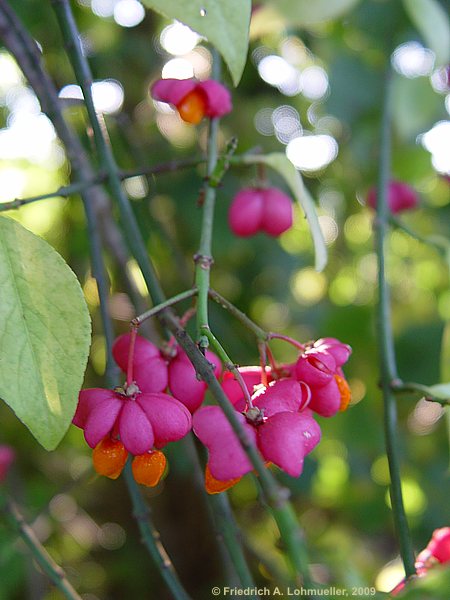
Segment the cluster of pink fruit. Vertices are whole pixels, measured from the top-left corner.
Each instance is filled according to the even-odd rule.
[[[273,187],[265,188],[244,188],[234,197],[229,209],[228,220],[231,229],[236,236],[247,237],[263,232],[273,237],[277,237],[292,227],[293,219],[293,211],[291,199],[279,189]]]
[[[389,182],[387,193],[387,201],[388,209],[394,214],[414,209],[419,205],[419,199],[415,190],[405,183],[393,180]],[[370,188],[367,198],[367,205],[376,210],[377,200],[376,188]]]
[[[270,187],[250,187],[241,190],[233,199],[229,211],[228,220],[231,231],[238,237],[248,237],[261,232],[277,237],[292,227],[293,212],[291,199],[278,188]],[[193,79],[182,80],[172,79],[162,79],[155,82],[150,89],[151,96],[156,100],[169,103],[176,107],[181,118],[187,123],[198,124],[205,117],[213,118],[224,116],[232,110],[231,96],[226,87],[214,80],[208,80],[200,82]],[[416,192],[407,184],[392,180],[389,184],[387,201],[389,209],[393,214],[416,208],[419,202]],[[367,203],[371,208],[376,209],[376,189],[370,188],[367,198]]]
[[[157,485],[164,472],[166,461],[161,449],[170,442],[180,440],[192,429],[209,450],[209,459],[206,471],[206,488],[211,493],[223,492],[253,468],[225,416],[218,406],[202,406],[206,391],[206,384],[198,380],[194,368],[181,350],[166,356],[152,343],[138,335],[132,343],[132,334],[124,334],[115,341],[113,348],[114,358],[121,369],[129,374],[132,368],[132,381],[123,387],[112,390],[98,388],[82,390],[73,423],[83,429],[87,443],[93,450],[94,466],[98,473],[115,479],[119,476],[130,453],[134,456],[132,467],[136,482],[151,486]],[[221,379],[224,391],[249,437],[250,442],[256,445],[265,459],[295,477],[301,475],[304,458],[320,441],[320,429],[313,417],[313,411],[323,416],[331,416],[347,407],[350,400],[350,391],[341,368],[350,355],[350,347],[333,338],[325,338],[304,347],[296,363],[273,368],[243,367],[239,369],[244,385],[240,385],[229,371],[223,374],[220,362],[212,352],[206,351],[206,357],[213,366],[217,377]]]
[[[293,215],[291,199],[280,190],[272,187],[266,188],[253,187],[241,190],[234,198],[229,211],[229,225],[235,235],[245,237],[261,232],[277,237],[292,226]],[[151,86],[150,93],[155,100],[166,102],[176,107],[181,118],[186,122],[197,125],[204,117],[221,117],[233,110],[229,90],[215,80],[208,80],[200,82],[191,79],[184,80],[170,79],[162,79],[157,81]]]

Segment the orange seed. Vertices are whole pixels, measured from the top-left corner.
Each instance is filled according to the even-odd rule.
[[[132,470],[135,481],[140,484],[150,487],[155,487],[159,482],[165,470],[166,464],[166,457],[161,451],[153,451],[134,457],[132,464]]]
[[[112,439],[111,437],[107,436],[94,448],[92,456],[94,469],[99,474],[113,479],[117,479],[121,473],[128,457],[128,453],[121,441]]]
[[[338,375],[334,375],[334,377],[338,386],[341,397],[339,411],[345,411],[347,408],[351,400],[351,392],[350,388],[346,379]]]
[[[211,473],[208,465],[206,465],[205,472],[205,485],[206,491],[210,494],[217,494],[222,492],[230,488],[240,481],[241,477],[236,478],[225,481],[219,480],[213,477]]]
[[[201,91],[194,89],[183,98],[177,106],[180,116],[185,122],[193,124],[198,124],[204,117],[206,110],[206,100],[204,95]]]

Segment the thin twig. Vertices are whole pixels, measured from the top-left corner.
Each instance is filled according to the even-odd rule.
[[[284,341],[290,344],[299,350],[303,352],[306,348],[306,346],[305,345],[290,337],[289,336],[276,333],[272,332],[270,332],[266,335],[268,340],[277,339]]]
[[[79,193],[89,188],[104,182],[108,176],[105,172],[99,172],[96,176],[61,187],[54,191],[35,196],[23,198],[17,198],[11,201],[0,203],[0,212],[15,210],[25,205],[39,201],[58,197],[65,198]],[[171,161],[146,167],[142,167],[132,170],[118,170],[118,178],[123,181],[139,176],[169,173],[200,164],[205,161],[198,159],[184,159],[186,160]]]
[[[43,66],[41,53],[35,41],[29,34],[18,17],[5,0],[0,0],[0,36],[6,48],[12,53],[39,100],[42,110],[52,122],[60,139],[64,145],[77,184],[94,180],[102,174],[96,174],[92,167],[88,157],[78,138],[63,116],[62,107],[56,87]],[[121,233],[112,217],[110,201],[100,185],[86,187],[83,193],[86,201],[96,214],[100,232],[105,244],[121,268],[120,275],[133,302],[138,306],[138,310],[142,313],[145,308],[143,300],[135,283],[126,270],[129,256],[124,246]]]
[[[125,231],[127,242],[132,253],[136,256],[147,256],[147,250],[127,196],[121,184],[121,180],[118,174],[118,168],[111,148],[103,132],[94,104],[92,92],[93,79],[89,65],[83,53],[76,23],[68,0],[51,0],[58,21],[70,61],[78,83],[82,90],[89,118],[93,132],[95,146],[101,161],[102,167],[107,174],[107,179],[111,192],[117,203],[122,221],[127,221],[128,226]],[[157,297],[152,298],[158,303],[164,301],[164,295],[154,269],[149,261],[141,261],[141,269],[145,269],[145,278],[151,281]]]
[[[287,547],[293,574],[302,573],[306,585],[309,581],[309,576],[302,537],[293,509],[287,499],[288,491],[280,488],[269,471],[265,469],[264,463],[256,448],[250,443],[242,426],[214,374],[212,367],[169,309],[165,309],[158,315],[160,322],[173,333],[191,361],[200,377],[205,381],[227,417],[260,477],[261,484],[279,527],[281,536]],[[128,199],[121,187],[114,158],[110,149],[103,137],[92,100],[91,89],[92,80],[87,62],[81,51],[77,29],[67,0],[54,0],[55,9],[65,38],[70,41],[68,49],[77,79],[83,91],[99,154],[109,175],[110,188],[118,203],[121,215],[121,220],[131,249],[141,269],[148,288],[155,303],[161,303],[165,301],[164,295],[148,255]]]
[[[235,317],[238,320],[248,329],[253,332],[256,337],[260,340],[265,341],[267,340],[267,332],[265,331],[254,322],[244,313],[228,300],[212,288],[209,288],[208,293],[209,297]]]
[[[29,549],[39,565],[50,579],[68,600],[81,600],[81,596],[76,591],[68,580],[65,571],[53,559],[39,540],[33,530],[27,523],[16,504],[12,500],[8,500],[4,509],[10,517],[20,536]]]
[[[197,288],[193,288],[182,292],[168,299],[153,307],[144,313],[136,317],[132,320],[132,324],[136,326],[140,326],[143,322],[152,317],[158,315],[162,311],[182,301],[190,298],[198,294]]]
[[[279,528],[281,537],[285,544],[291,570],[294,577],[301,576],[305,584],[310,583],[308,561],[303,536],[292,508],[287,499],[286,490],[280,489],[271,474],[265,467],[264,462],[257,448],[250,442],[244,429],[237,418],[237,414],[219,386],[221,394],[216,388],[217,380],[208,373],[211,383],[205,379],[232,426],[260,478],[260,482]],[[212,254],[212,239],[214,212],[216,196],[216,188],[208,184],[207,178],[204,198],[201,237],[198,251],[195,257],[195,279],[198,290],[197,319],[198,343],[201,349],[206,348],[210,343],[226,365],[230,365],[231,370],[239,373],[224,349],[209,328],[208,303],[208,296],[210,289],[210,269],[213,261]],[[210,122],[207,150],[207,177],[214,172],[218,158],[217,147],[218,119],[212,118]],[[217,52],[213,54],[213,77],[220,80],[220,59]]]
[[[401,482],[397,424],[397,405],[391,386],[398,378],[394,347],[390,306],[390,293],[385,274],[385,239],[387,231],[389,218],[387,201],[388,187],[390,175],[390,160],[391,96],[390,73],[388,70],[385,86],[385,94],[382,117],[380,149],[380,161],[377,200],[377,208],[375,224],[375,241],[378,264],[378,292],[379,296],[377,308],[381,373],[381,382],[384,406],[384,419],[385,441],[391,481],[390,490],[393,515],[406,577],[415,573],[413,548],[403,501]]]
[[[255,587],[253,578],[243,550],[242,539],[241,532],[235,520],[227,492],[223,492],[216,494],[207,494],[207,500],[210,511],[218,539],[223,542],[226,548],[231,565],[234,569],[240,581],[241,587],[250,589]],[[205,448],[196,437],[195,442],[195,447],[199,464],[204,468],[207,461],[207,454]],[[257,593],[255,597],[259,597]]]
[[[16,198],[15,200],[8,202],[0,203],[0,212],[19,209],[21,207],[28,204],[47,199],[56,198],[54,197],[66,198],[71,195],[75,195],[96,184],[96,179],[81,181],[65,186],[60,187],[56,191],[40,195],[24,198]]]
[[[94,226],[95,210],[94,198],[99,198],[93,195],[94,175],[80,146],[78,139],[68,127],[60,111],[56,93],[49,77],[40,67],[40,56],[35,42],[29,38],[12,11],[3,0],[0,4],[0,33],[12,49],[17,51],[17,58],[27,77],[36,89],[44,109],[51,117],[63,140],[67,142],[66,147],[73,168],[78,181],[65,189],[66,193],[75,193],[80,192],[87,220],[92,269],[99,291],[102,286],[106,292],[109,287],[107,272],[101,259],[101,241],[98,227]],[[106,355],[106,372],[111,372],[115,370],[112,354],[108,349]],[[112,329],[108,328],[104,331],[107,349],[111,348],[113,338]],[[106,304],[100,307],[100,312],[109,311]],[[15,31],[18,39],[13,36]]]
[[[119,196],[118,200],[122,201],[122,192],[113,155],[103,136],[94,108],[91,91],[92,80],[87,62],[81,51],[79,36],[69,2],[57,0],[53,2],[60,26],[72,59],[79,83],[83,90],[89,114],[94,129],[97,148],[104,161],[105,168],[108,172],[112,190]],[[125,468],[125,478],[127,486],[134,508],[134,513],[140,529],[146,549],[155,562],[163,578],[177,600],[188,600],[189,596],[181,585],[175,570],[159,539],[159,535],[149,519],[149,510],[144,501],[140,490],[133,477],[129,461]],[[102,313],[104,320],[103,324],[105,328],[111,327],[108,314]],[[100,297],[101,304],[106,304],[108,295],[104,289]],[[132,210],[125,195],[125,215]],[[114,384],[115,380],[111,376],[108,381]],[[117,181],[120,189],[120,194],[117,188]],[[136,229],[139,235],[139,230],[136,223]],[[148,268],[147,275],[152,271]]]
[[[450,249],[450,241],[445,237],[437,235],[427,237],[417,232],[408,226],[403,221],[392,215],[389,218],[390,223],[407,234],[414,239],[424,244],[432,247],[445,257],[448,253]]]
[[[169,161],[152,166],[152,165],[144,167],[138,167],[134,169],[122,170],[117,171],[120,179],[124,180],[138,176],[148,176],[160,174],[176,172],[180,170],[194,167],[202,164],[206,161],[201,158],[192,158],[188,159],[181,159]]]
[[[178,576],[170,559],[164,547],[161,542],[159,533],[155,528],[150,518],[151,515],[150,508],[144,500],[139,487],[133,477],[131,465],[131,461],[129,459],[124,469],[125,479],[132,503],[133,507],[133,515],[139,528],[142,538],[143,545],[144,544],[171,592],[176,600],[189,600],[190,597],[180,582]]]
[[[263,460],[258,450],[249,441],[246,434],[237,418],[237,414],[227,397],[222,397],[214,387],[211,381],[210,389],[227,417],[256,471],[266,500],[278,525],[281,539],[286,549],[291,573],[294,578],[301,577],[305,586],[312,589],[313,585],[309,575],[308,558],[303,534],[300,528],[294,511],[288,499],[290,494],[287,489],[279,487],[272,475],[266,468]],[[232,365],[230,357],[209,329],[204,331],[212,347],[226,365]],[[237,367],[232,368],[228,367],[232,372],[237,371]]]

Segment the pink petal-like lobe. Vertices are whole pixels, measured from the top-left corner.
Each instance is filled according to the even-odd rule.
[[[101,402],[91,410],[86,420],[84,428],[84,434],[86,441],[92,449],[112,430],[116,420],[124,403],[116,394],[109,398]]]
[[[427,546],[427,548],[432,555],[441,563],[445,563],[450,561],[450,527],[443,527],[434,531],[431,539]]]
[[[298,477],[302,472],[305,453],[304,436],[305,427],[303,418],[301,413],[287,412],[279,412],[271,417],[264,423],[258,427],[258,445],[265,459],[272,462],[293,477]]]
[[[335,338],[328,337],[326,338],[322,338],[318,340],[314,343],[314,348],[319,349],[332,355],[336,363],[336,367],[340,367],[347,362],[351,354],[352,348],[347,344],[341,342]]]
[[[311,349],[302,354],[297,361],[295,372],[296,379],[303,381],[312,388],[323,386],[331,381],[336,369],[336,364],[332,355],[319,349]]]
[[[206,116],[211,117],[220,117],[231,112],[232,108],[231,95],[228,89],[217,81],[211,79],[198,83],[197,87],[203,91],[207,99],[206,108]]]
[[[230,206],[228,216],[228,220],[231,231],[236,235],[242,237],[246,237],[254,235],[260,230],[263,217],[263,207],[264,203],[263,196],[263,190],[256,188],[245,188],[236,194]]]
[[[255,406],[264,410],[264,417],[270,417],[277,413],[286,411],[297,412],[306,406],[310,402],[311,392],[308,386],[302,382],[300,383],[292,379],[283,379],[270,383],[268,387],[257,391],[252,398]]]
[[[172,104],[176,106],[181,102],[181,100],[197,87],[198,83],[193,79],[189,79],[181,80],[169,78],[170,79],[160,79],[153,84],[150,89],[150,95],[156,100]]]
[[[145,413],[152,427],[155,447],[160,448],[164,447],[167,443],[181,439],[189,432],[192,426],[192,420],[191,415],[187,408],[180,402],[166,394],[158,393],[160,394],[141,394],[137,396],[137,402]]]
[[[279,189],[275,188],[267,188],[263,194],[264,199],[263,206],[263,215],[261,224],[261,228],[269,235],[276,237],[291,228],[293,221],[293,208],[291,199]]]
[[[133,366],[135,368],[139,365],[143,365],[155,357],[160,357],[160,350],[153,344],[142,336],[137,335],[135,340]],[[127,372],[131,333],[127,333],[119,336],[114,342],[112,350],[113,356],[118,365],[123,372]]]
[[[312,410],[308,409],[303,410],[300,414],[302,418],[301,422],[303,429],[303,440],[305,455],[310,453],[318,444],[321,438],[321,433],[320,426],[314,418]]]
[[[182,403],[192,412],[198,409],[202,403],[206,392],[206,384],[196,378],[195,370],[191,363],[180,354],[172,360],[169,366],[169,388],[174,397]]]
[[[151,449],[154,443],[154,436],[152,428],[148,419],[145,413],[141,407],[136,401],[128,400],[125,403],[119,417],[119,431],[121,440],[125,447],[131,454],[140,455]]]
[[[209,450],[209,458],[208,462],[212,476],[221,481],[225,481],[237,478],[252,470],[252,465],[244,451],[237,437],[222,410],[216,406],[207,406],[198,410],[193,416],[193,431]],[[246,421],[243,415],[236,413],[251,442],[255,443],[256,439],[255,431]]]
[[[390,181],[388,188],[388,200],[387,198],[388,207],[392,213],[396,214],[407,210],[411,210],[417,207],[419,203],[419,199],[414,189],[406,183],[397,181]],[[377,192],[375,187],[372,187],[369,191],[367,198],[367,205],[376,210],[377,200]]]
[[[186,355],[181,351],[170,363],[168,376],[169,380],[169,388],[174,397],[186,406],[191,413],[195,412],[202,404],[207,388],[206,384],[202,381],[197,379],[195,369]],[[215,375],[219,378],[221,371],[221,362],[214,353],[207,351],[206,356],[207,360],[215,366]]]
[[[116,394],[111,390],[100,388],[91,388],[89,389],[81,390],[79,394],[77,409],[73,418],[72,423],[79,428],[84,429],[88,417],[91,411],[99,404],[103,401],[111,398],[115,398]]]
[[[135,381],[141,392],[155,393],[164,391],[167,387],[168,383],[168,367],[166,361],[160,355],[151,359],[144,364],[137,365],[133,370],[133,376]]]
[[[319,388],[312,388],[312,396],[309,405],[310,409],[325,417],[331,417],[339,411],[341,400],[341,396],[337,382],[333,378],[328,384]]]
[[[230,401],[234,406],[236,410],[240,412],[245,409],[245,398],[241,386],[234,377],[233,373],[228,371],[224,373],[222,384],[222,388]],[[254,392],[256,387],[261,385],[261,381],[262,371],[260,366],[245,366],[238,369],[251,396]],[[271,373],[269,368],[266,371],[269,382],[271,379]]]

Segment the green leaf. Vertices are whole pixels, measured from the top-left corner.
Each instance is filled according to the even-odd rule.
[[[340,17],[358,4],[360,0],[286,0],[271,0],[270,4],[278,9],[291,23],[302,26],[313,26],[322,22]]]
[[[241,158],[246,164],[262,163],[277,171],[284,179],[289,187],[294,197],[303,210],[308,221],[315,249],[315,267],[317,271],[322,271],[327,263],[327,251],[325,243],[318,219],[314,202],[304,184],[301,175],[293,165],[283,153],[273,153],[266,155],[245,155]]]
[[[403,0],[404,7],[410,18],[422,36],[426,45],[436,54],[436,65],[446,65],[450,60],[450,23],[447,13],[437,0]]]
[[[78,395],[82,383],[90,345],[90,318],[81,288],[74,274],[58,253],[44,241],[13,220],[1,217],[0,225],[0,397],[13,409],[17,416],[28,428],[42,446],[48,450],[54,449],[61,440],[70,424],[76,408]]]
[[[217,0],[143,0],[145,5],[166,17],[178,20],[187,25],[201,35],[207,38],[212,45],[221,53],[231,73],[234,85],[237,86],[241,78],[247,58],[251,4],[251,0],[226,0],[218,2]]]

